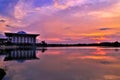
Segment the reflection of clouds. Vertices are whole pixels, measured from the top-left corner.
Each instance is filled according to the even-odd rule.
[[[40,59],[42,56],[42,55],[40,51],[39,50],[36,54],[36,57]]]
[[[95,63],[102,64],[106,65],[104,64],[109,64],[109,66],[114,66],[115,67],[119,66],[119,53],[118,55],[119,50],[116,54],[116,50],[115,52],[114,47],[113,49],[109,48],[106,49],[97,47],[98,48],[92,49],[87,50],[85,49],[81,49],[79,54],[78,52],[80,51],[74,50],[73,52],[71,51],[66,51],[69,52],[68,56],[65,57],[69,60],[79,60]]]
[[[27,80],[27,78],[20,75],[16,75],[11,79],[14,80]]]
[[[39,60],[26,62],[22,64],[13,62],[9,63],[10,64],[11,64],[9,68],[10,71],[14,73],[11,74],[14,74],[11,80],[118,80],[120,79],[118,75],[119,75],[119,69],[120,65],[119,61],[116,65],[117,60],[118,61],[117,57],[118,59],[119,54],[115,54],[116,50],[115,52],[114,49],[110,50],[107,49],[107,50],[102,49],[98,50],[96,48],[94,49],[84,49],[82,46],[82,49],[80,48],[71,49],[67,48],[59,48],[49,49],[43,54],[40,53],[42,52],[38,52],[36,55],[42,59]],[[105,55],[103,54],[95,54],[95,52],[100,52],[98,51],[106,53]],[[108,65],[100,65],[102,64],[110,64]],[[108,73],[112,75],[104,75]],[[112,64],[113,63],[115,64]]]
[[[80,60],[89,61],[96,62],[102,64],[113,64],[114,63],[115,64],[118,60],[116,58],[109,56],[75,56],[77,57],[73,56],[75,57],[70,57],[67,59],[71,60],[75,60],[79,59]]]
[[[115,58],[108,56],[81,56],[80,59],[88,59],[101,60],[117,60]]]
[[[5,78],[5,80],[24,80],[25,76],[24,74],[22,75],[21,76],[21,71],[25,71],[23,70],[27,69],[24,65],[20,65],[20,63],[17,63],[17,64],[13,62],[14,63],[6,63],[8,68],[7,70],[7,74]],[[13,67],[13,65],[14,65],[14,66]]]
[[[106,55],[106,52],[101,49],[98,47],[97,46],[96,50],[97,51],[92,54],[101,55]]]
[[[104,78],[106,80],[120,80],[120,76],[114,75],[105,75]]]

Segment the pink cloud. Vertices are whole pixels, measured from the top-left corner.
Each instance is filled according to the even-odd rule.
[[[5,18],[7,19],[5,23],[0,23],[1,29],[3,31],[14,31],[18,32],[15,30],[26,30],[27,32],[36,33],[41,33],[40,40],[43,39],[48,41],[49,42],[65,42],[63,43],[69,42],[73,43],[80,42],[91,42],[100,41],[113,40],[117,39],[120,40],[120,38],[117,36],[113,38],[109,36],[117,35],[116,32],[119,32],[120,28],[119,29],[120,23],[119,25],[120,16],[120,12],[119,8],[120,6],[120,2],[116,0],[112,1],[114,0],[105,1],[107,0],[91,0],[93,1],[87,0],[54,0],[54,3],[50,5],[37,7],[33,6],[33,4],[34,0],[32,0],[26,4],[24,0],[20,0],[16,5],[14,8],[14,18]],[[113,29],[114,27],[114,30],[108,31],[110,30],[104,31],[96,30],[104,27],[104,25],[106,29],[110,28]],[[6,25],[7,25],[14,27],[14,28],[7,27],[6,29]],[[109,7],[108,5],[109,3]]]

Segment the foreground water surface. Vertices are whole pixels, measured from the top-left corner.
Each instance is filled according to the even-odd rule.
[[[91,47],[68,47],[70,48],[64,47],[60,47],[62,48],[56,47],[58,48],[49,48],[41,50],[6,50],[0,51],[0,68],[2,68],[5,70],[6,74],[3,80],[120,80],[120,48],[109,48]]]

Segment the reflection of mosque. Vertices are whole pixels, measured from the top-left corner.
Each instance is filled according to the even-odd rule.
[[[5,63],[3,62],[8,61],[16,61],[22,63],[26,61],[27,60],[35,60],[39,59],[37,55],[37,51],[36,49],[16,49],[14,50],[0,50],[0,80],[4,79],[7,73],[6,70],[7,67]],[[42,48],[38,50],[39,51],[42,53],[46,51],[48,49],[44,48]]]
[[[5,56],[3,60],[6,61],[10,61],[15,60],[19,62],[24,62],[25,60],[29,60],[40,59],[36,56],[37,52],[36,54],[36,49],[16,49],[14,50],[6,50],[0,51],[0,55],[4,54]],[[45,52],[46,49],[44,48],[38,51],[41,51],[42,53]]]
[[[12,50],[10,53],[6,54],[6,56],[4,60],[5,61],[15,60],[20,61],[29,60],[34,59],[38,59],[36,56],[36,50]]]

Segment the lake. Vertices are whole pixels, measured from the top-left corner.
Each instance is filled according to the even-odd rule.
[[[53,47],[41,50],[18,50],[6,50],[0,51],[0,64],[1,68],[4,68],[6,72],[6,75],[3,80],[120,80],[120,48],[114,48],[108,47],[110,48],[98,47],[56,47],[52,48]]]

